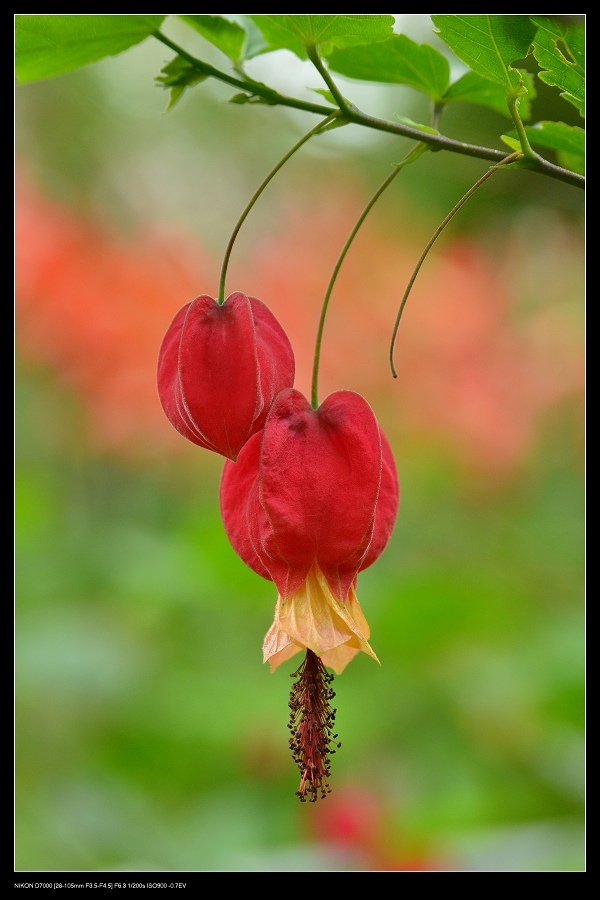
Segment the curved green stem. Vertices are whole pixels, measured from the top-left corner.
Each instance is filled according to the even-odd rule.
[[[314,135],[336,118],[339,114],[336,110],[301,138],[270,172],[253,195],[241,215],[230,237],[224,256],[219,285],[218,302],[221,306],[225,300],[225,285],[227,270],[233,246],[241,227],[247,216],[267,185],[293,154]]]
[[[530,162],[536,162],[540,157],[532,149],[522,120],[518,112],[518,97],[512,95],[508,102],[509,110],[518,135],[523,157]]]
[[[524,156],[520,150],[505,157],[503,161],[497,165],[490,167],[478,181],[465,193],[438,227],[427,244],[417,263],[403,295],[394,325],[392,338],[390,346],[389,357],[390,366],[393,377],[397,378],[397,372],[395,368],[393,359],[396,340],[401,318],[410,292],[422,265],[433,245],[446,226],[458,211],[482,184],[496,171],[503,165],[514,161]]]
[[[326,68],[323,64],[318,52],[316,46],[307,48],[308,57],[315,67],[327,85],[333,97],[340,109],[344,113],[351,113],[351,109],[339,90],[335,82]]]
[[[428,148],[426,144],[419,144],[411,150],[401,162],[395,165],[393,169],[368,202],[354,226],[347,239],[335,265],[327,288],[322,306],[317,332],[313,361],[311,396],[311,403],[314,409],[318,408],[318,380],[322,340],[326,316],[333,288],[343,261],[354,239],[366,217],[377,200],[402,169],[423,154]]]

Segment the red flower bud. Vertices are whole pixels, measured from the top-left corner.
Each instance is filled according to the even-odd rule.
[[[398,479],[391,449],[366,399],[350,391],[333,392],[315,411],[297,389],[282,390],[274,402],[261,435],[255,435],[242,450],[236,463],[225,462],[220,491],[221,511],[225,529],[236,552],[255,572],[275,582],[279,592],[275,622],[265,639],[264,654],[274,668],[302,648],[308,648],[338,672],[360,649],[376,658],[368,643],[369,631],[354,591],[358,572],[372,564],[384,549],[394,526],[398,503]]]
[[[221,305],[207,295],[200,296],[179,310],[168,328],[160,349],[158,363],[158,393],[165,414],[177,431],[193,443],[234,460],[250,437],[262,428],[272,402],[280,391],[293,385],[295,370],[293,350],[285,332],[269,309],[257,299],[235,292]]]

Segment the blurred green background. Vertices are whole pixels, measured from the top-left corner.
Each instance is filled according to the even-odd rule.
[[[398,337],[396,382],[389,375],[387,353],[398,302],[425,242],[459,197],[486,169],[481,160],[431,153],[401,175],[373,209],[343,265],[333,296],[323,344],[321,395],[345,387],[365,394],[391,439],[401,480],[398,524],[385,554],[359,578],[358,593],[382,667],[361,655],[334,682],[341,749],[333,759],[332,794],[323,802],[301,805],[294,795],[298,779],[287,745],[289,679],[285,666],[272,675],[261,661],[261,643],[274,613],[275,587],[249,571],[230,548],[219,518],[218,489],[222,460],[181,439],[164,418],[155,392],[155,363],[162,336],[176,310],[201,292],[216,296],[222,255],[237,219],[260,181],[316,119],[282,108],[231,105],[224,84],[200,84],[166,114],[167,94],[152,82],[171,55],[151,39],[128,52],[60,78],[16,89],[16,643],[15,868],[19,870],[203,871],[428,870],[505,871],[584,869],[584,678],[583,193],[538,175],[499,172],[463,208],[431,252],[415,284]],[[311,142],[283,168],[252,211],[233,250],[227,288],[262,298],[283,323],[297,352],[298,388],[307,394],[319,308],[340,249],[370,195],[410,146],[405,140],[346,127]],[[430,112],[409,90],[340,80],[345,95],[371,113],[425,120]],[[249,71],[285,93],[313,98],[318,76],[284,50],[251,62]],[[447,134],[495,147],[509,120],[467,106],[448,115]],[[219,54],[170,16],[164,31],[196,55],[223,67]],[[534,120],[573,115],[550,88],[534,103]],[[403,24],[414,39],[434,41],[428,16],[408,16]]]

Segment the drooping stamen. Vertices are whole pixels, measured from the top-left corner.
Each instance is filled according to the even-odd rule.
[[[330,687],[334,676],[327,671],[320,658],[312,650],[307,650],[305,658],[300,667],[290,676],[298,679],[291,690],[289,704],[291,712],[289,726],[292,736],[289,741],[293,759],[302,774],[297,794],[302,802],[315,802],[319,797],[324,798],[331,790],[328,781],[330,773],[330,757],[341,744],[336,742],[338,735],[332,734],[337,710],[331,708],[329,701],[336,695]]]

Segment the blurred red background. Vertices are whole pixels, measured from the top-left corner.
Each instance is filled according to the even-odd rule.
[[[392,441],[441,438],[464,468],[507,474],[530,453],[538,426],[553,408],[570,399],[582,403],[584,381],[581,328],[568,303],[561,303],[561,284],[554,284],[546,303],[524,313],[519,306],[520,272],[527,253],[513,236],[494,250],[493,266],[482,249],[464,237],[434,246],[415,283],[402,320],[395,355],[398,379],[391,378],[388,353],[396,310],[421,249],[414,239],[365,226],[346,258],[333,291],[322,345],[320,397],[341,388],[359,391],[370,401]],[[141,461],[188,450],[183,439],[170,428],[159,406],[155,384],[156,359],[162,336],[177,309],[202,292],[216,295],[220,265],[191,233],[150,229],[126,237],[43,196],[23,165],[17,168],[16,265],[17,350],[29,361],[49,367],[80,396],[88,411],[85,438],[99,449]],[[277,235],[255,240],[251,258],[230,267],[227,293],[238,289],[266,301],[289,334],[297,358],[296,386],[309,396],[316,327],[329,275],[360,207],[351,187],[338,186],[335,203],[288,204]],[[562,247],[567,260],[576,248]],[[560,271],[560,261],[554,259],[553,271]]]

